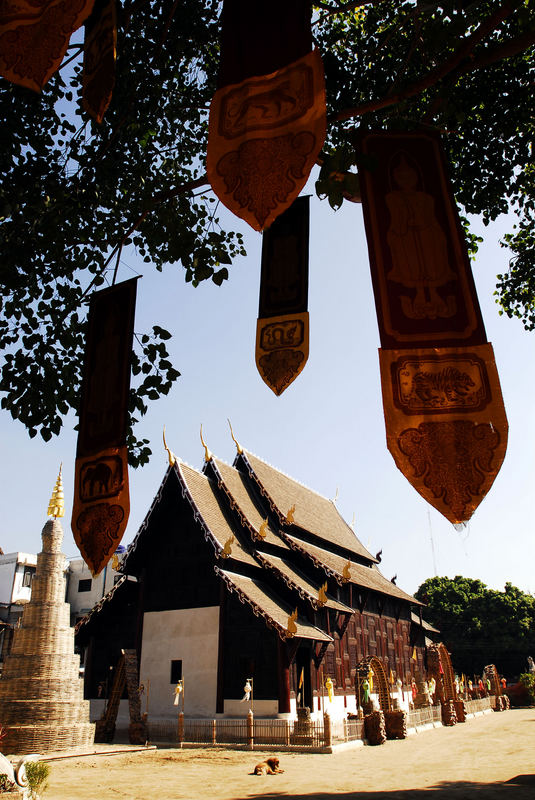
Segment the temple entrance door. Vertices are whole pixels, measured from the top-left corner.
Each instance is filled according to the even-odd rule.
[[[297,651],[295,660],[296,668],[296,697],[297,707],[307,707],[312,711],[314,710],[313,705],[313,701],[311,679],[311,652],[310,647],[304,646],[300,646]],[[303,677],[303,684],[299,689],[299,685],[301,674]]]

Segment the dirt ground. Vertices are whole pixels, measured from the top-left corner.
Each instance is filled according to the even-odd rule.
[[[250,774],[255,764],[266,756],[260,751],[251,752],[213,749],[160,749],[110,755],[78,757],[51,761],[49,786],[42,800],[196,800],[203,798],[218,800],[241,800],[289,797],[298,800],[425,800],[519,800],[535,800],[535,709],[521,709],[484,715],[453,727],[428,730],[402,741],[390,741],[379,747],[366,746],[332,754],[278,753],[285,774],[258,777]]]

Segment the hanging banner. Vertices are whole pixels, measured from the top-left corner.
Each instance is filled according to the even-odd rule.
[[[465,242],[447,173],[439,137],[430,133],[369,133],[361,139],[362,163],[359,176],[381,343],[380,357],[383,399],[388,447],[399,469],[423,497],[455,524],[467,521],[492,485],[506,453],[508,426],[492,348],[487,342]]]
[[[94,0],[4,0],[0,5],[0,75],[13,83],[24,86],[39,92],[61,65],[73,32],[79,28],[92,11]]]
[[[419,493],[453,523],[467,521],[491,487],[505,457],[508,428],[492,346],[487,344],[466,348],[439,348],[411,350],[380,350],[381,378],[388,447],[398,467]]]
[[[301,372],[308,358],[309,346],[308,285],[309,217],[309,196],[298,199],[284,212],[277,219],[263,235],[260,293],[256,340],[256,364],[261,377],[276,395],[280,395]]]
[[[120,542],[127,524],[129,512],[129,499],[126,440],[132,345],[137,279],[133,279],[92,295],[88,320],[88,327],[79,419],[73,511],[71,526],[76,544],[94,576],[100,572],[112,556]]]
[[[225,0],[222,16],[221,57],[218,87],[211,104],[207,156],[207,174],[214,192],[231,211],[248,222],[256,230],[264,230],[295,200],[304,186],[324,142],[326,129],[325,87],[322,62],[318,51],[312,49],[310,0],[295,0],[291,3],[274,0]]]
[[[85,29],[82,92],[82,106],[92,118],[101,123],[111,100],[115,82],[116,45],[117,39],[116,6],[116,0],[96,0],[93,12],[86,22]]]

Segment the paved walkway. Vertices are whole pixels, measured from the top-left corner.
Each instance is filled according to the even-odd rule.
[[[258,800],[290,797],[294,800],[462,800],[535,800],[535,709],[521,709],[481,716],[454,727],[429,730],[402,741],[390,741],[380,747],[365,747],[329,755],[280,753],[284,775],[255,777],[249,774],[256,763],[266,756],[259,751],[251,752],[216,750],[154,750],[52,761],[49,788],[42,800],[201,800]]]

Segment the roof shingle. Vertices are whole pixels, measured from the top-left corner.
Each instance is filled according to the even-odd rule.
[[[329,544],[337,546],[365,559],[370,562],[376,562],[376,558],[370,554],[340,515],[334,503],[281,472],[247,451],[243,451],[243,456],[257,482],[272,503],[280,518],[284,520],[289,510],[294,506],[294,524]]]
[[[264,518],[251,497],[246,485],[243,475],[233,467],[218,459],[214,458],[213,461],[221,476],[225,488],[235,501],[243,515],[258,534]],[[273,544],[285,550],[289,550],[288,546],[274,530],[268,524],[266,528],[266,535],[264,540],[266,543]]]
[[[183,463],[178,463],[175,467],[183,485],[187,490],[202,521],[214,540],[217,549],[220,557],[226,542],[233,537],[231,548],[230,558],[243,563],[257,566],[257,562],[244,548],[238,540],[233,529],[230,525],[215,495],[210,481],[207,477],[191,467]]]
[[[248,602],[256,615],[260,614],[277,632],[282,639],[286,638],[288,619],[293,610],[286,605],[283,601],[273,595],[261,581],[222,569],[216,566],[215,570],[224,580],[229,589],[236,592],[242,601]],[[328,642],[333,641],[331,637],[302,618],[298,617],[295,623],[297,631],[294,635],[298,638],[304,638],[317,641]]]
[[[383,576],[375,565],[369,567],[350,561],[350,582],[356,585],[376,591],[380,593],[404,600],[416,605],[422,605],[415,598],[405,592]],[[328,570],[339,582],[343,582],[343,571],[348,560],[333,553],[303,541],[289,534],[283,534],[290,545],[306,554]]]
[[[292,565],[285,559],[280,558],[270,554],[258,553],[258,557],[262,564],[270,568],[281,575],[286,584],[298,590],[300,595],[311,601],[313,606],[316,608],[320,607],[317,601],[319,586],[311,582],[300,573],[296,571]],[[327,595],[326,607],[342,612],[349,613],[354,613],[350,607]]]

